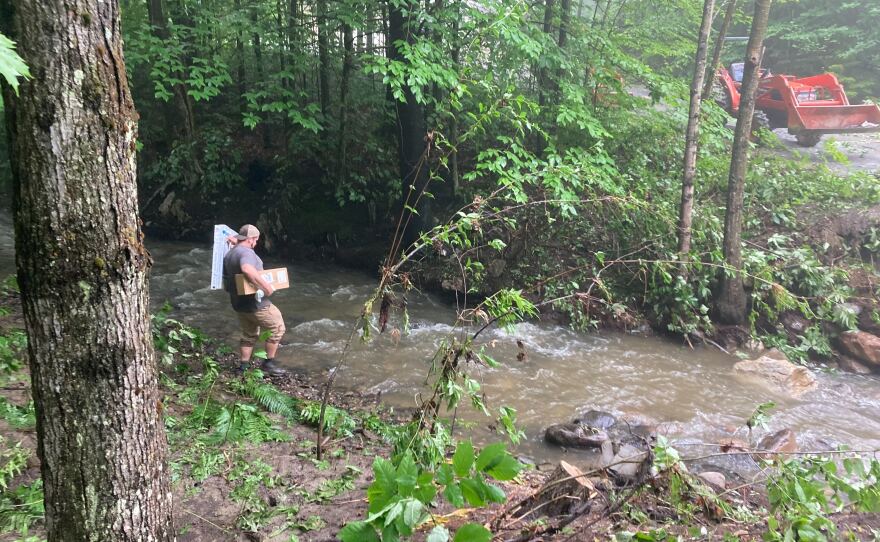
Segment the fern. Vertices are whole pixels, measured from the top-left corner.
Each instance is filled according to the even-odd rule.
[[[9,484],[14,477],[23,471],[26,465],[30,452],[21,448],[21,444],[19,441],[15,446],[0,453],[0,459],[4,460],[0,469],[0,489],[6,490]],[[3,438],[0,438],[1,443]]]
[[[208,429],[208,433],[201,436],[200,440],[207,444],[216,445],[228,442],[247,441],[257,443],[272,441],[279,442],[289,440],[288,436],[276,428],[268,418],[253,405],[238,403],[231,405],[221,405],[210,400],[204,407],[199,409],[190,416],[189,420],[204,429]]]
[[[258,371],[250,371],[245,378],[243,384],[239,390],[242,394],[254,399],[268,411],[285,417],[291,419],[295,419],[298,417],[301,404],[298,400],[282,392],[270,383],[262,381],[262,374]]]
[[[4,397],[0,397],[0,416],[11,426],[17,429],[30,428],[35,426],[35,410],[33,401],[30,401],[26,407],[20,407],[10,402]]]
[[[0,532],[18,531],[22,536],[26,536],[30,527],[36,522],[42,520],[44,516],[43,491],[42,479],[37,479],[33,483],[20,486],[10,491],[4,491],[0,496]]]

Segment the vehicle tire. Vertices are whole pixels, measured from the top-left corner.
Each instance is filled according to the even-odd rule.
[[[799,146],[804,147],[812,147],[817,145],[821,139],[822,135],[817,133],[807,132],[809,133],[796,134],[796,141]]]
[[[770,120],[766,112],[755,108],[752,118],[752,124],[751,129],[753,134],[760,129],[770,130]]]

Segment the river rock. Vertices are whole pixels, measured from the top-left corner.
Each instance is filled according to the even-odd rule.
[[[724,438],[719,443],[719,448],[722,453],[734,453],[747,452],[749,449],[749,444],[741,439],[733,438]]]
[[[756,377],[766,386],[779,391],[787,393],[794,397],[799,397],[805,393],[816,389],[817,385],[815,377],[808,369],[792,364],[780,350],[772,349],[756,360],[746,360],[738,362],[734,365],[734,370],[740,373]]]
[[[786,311],[779,315],[779,321],[784,327],[788,331],[795,335],[801,335],[810,325],[810,321],[806,319],[803,315],[798,312],[792,311]]]
[[[712,471],[697,473],[697,477],[710,487],[716,491],[724,491],[726,488],[726,478],[723,473]]]
[[[858,361],[866,364],[874,370],[880,370],[880,337],[864,331],[851,331],[842,333],[838,336],[837,343],[842,352]]]
[[[784,429],[768,435],[761,439],[758,445],[758,449],[765,452],[773,452],[767,453],[757,454],[760,458],[769,459],[774,457],[775,453],[792,453],[797,451],[798,447],[795,433],[790,429]]]
[[[619,477],[625,479],[632,479],[636,478],[641,469],[644,462],[648,460],[648,456],[647,452],[630,444],[623,444],[613,458],[609,470]]]
[[[604,430],[579,423],[566,423],[564,424],[555,424],[549,427],[545,431],[545,440],[550,443],[572,448],[600,448],[604,442],[609,441],[609,436]]]
[[[578,423],[595,428],[604,429],[609,429],[617,423],[617,419],[611,414],[607,412],[595,410],[590,410],[577,418],[573,423]]]
[[[842,355],[837,357],[837,362],[840,369],[847,372],[858,374],[869,374],[872,372],[871,368],[860,362],[848,356]]]

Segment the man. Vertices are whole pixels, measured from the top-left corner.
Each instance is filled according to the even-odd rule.
[[[229,293],[232,307],[236,312],[240,322],[242,333],[240,344],[241,357],[240,370],[245,370],[249,365],[254,346],[262,330],[268,330],[272,333],[266,341],[266,350],[267,358],[262,365],[262,370],[270,375],[277,376],[286,374],[285,370],[277,365],[274,360],[280,342],[286,329],[281,312],[267,298],[273,294],[275,289],[261,277],[259,272],[263,270],[263,263],[253,250],[259,240],[260,232],[255,226],[247,224],[241,227],[238,235],[230,239],[235,245],[224,258],[223,269],[224,288]],[[235,283],[235,275],[240,273],[263,293],[238,296]]]

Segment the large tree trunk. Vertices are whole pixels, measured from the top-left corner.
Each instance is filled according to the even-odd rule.
[[[682,263],[680,270],[682,277],[687,275],[687,263],[691,245],[691,234],[694,188],[694,180],[696,172],[696,164],[699,139],[699,125],[701,106],[701,89],[705,72],[708,43],[714,7],[714,0],[705,0],[701,26],[698,39],[694,71],[690,91],[689,117],[686,132],[686,138],[682,187],[679,216],[679,258]]]
[[[405,219],[402,234],[403,243],[409,244],[416,240],[419,234],[427,228],[431,220],[430,197],[425,195],[429,179],[427,157],[427,132],[424,109],[409,89],[408,85],[404,85],[404,101],[395,100],[397,119],[397,135],[399,147],[399,162],[403,196],[406,204],[418,212]],[[400,62],[407,62],[394,45],[398,41],[413,42],[415,37],[413,33],[417,31],[417,23],[410,26],[408,16],[403,11],[418,4],[397,4],[388,2],[389,13],[388,36],[386,41],[389,57]]]
[[[725,264],[733,271],[722,273],[717,305],[718,317],[724,324],[745,324],[747,315],[747,302],[742,275],[741,239],[744,185],[748,164],[751,127],[755,106],[755,97],[759,81],[764,39],[772,0],[756,0],[755,9],[746,55],[740,105],[733,146],[729,178],[723,247]]]
[[[713,85],[716,78],[716,72],[718,68],[725,38],[736,9],[737,0],[729,0],[723,21],[715,42],[712,60],[709,66],[709,71],[706,77],[701,99],[705,100],[710,97]]]
[[[22,81],[19,98],[6,86],[3,93],[11,144],[17,265],[28,338],[29,361],[37,420],[38,448],[45,494],[46,525],[49,541],[173,541],[171,498],[156,368],[150,330],[147,280],[150,258],[142,242],[137,209],[135,169],[136,119],[124,65],[117,0],[16,0],[13,24],[19,52],[28,64],[35,79]]]

